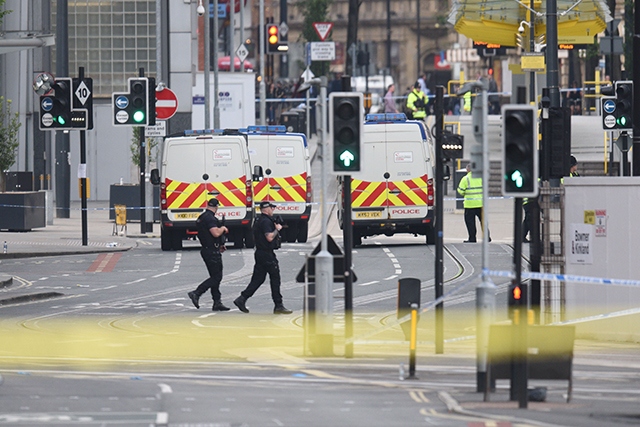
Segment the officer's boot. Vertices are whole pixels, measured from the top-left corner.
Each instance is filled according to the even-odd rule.
[[[245,304],[246,303],[246,299],[241,295],[232,302],[237,306],[239,310],[245,313],[249,313],[249,311]]]

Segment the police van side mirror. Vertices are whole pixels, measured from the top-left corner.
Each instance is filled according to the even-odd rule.
[[[255,182],[263,180],[264,176],[263,170],[261,166],[257,165],[255,165],[253,171],[253,172],[252,180]]]
[[[150,182],[154,185],[160,185],[160,176],[159,169],[155,168],[157,169],[152,169],[150,173]]]
[[[449,164],[448,166],[447,164],[443,165],[443,181],[447,181],[450,180],[450,174],[451,176]]]

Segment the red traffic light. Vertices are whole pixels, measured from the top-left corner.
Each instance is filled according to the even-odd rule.
[[[520,300],[522,296],[522,291],[520,287],[521,286],[515,286],[512,292],[514,301],[515,300]]]

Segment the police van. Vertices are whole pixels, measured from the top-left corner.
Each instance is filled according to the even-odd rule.
[[[248,137],[249,156],[253,167],[253,174],[256,179],[253,184],[254,203],[257,207],[261,201],[270,201],[275,204],[274,215],[281,217],[284,223],[284,227],[281,232],[284,241],[291,242],[306,242],[308,237],[308,225],[310,217],[312,199],[310,158],[306,135],[298,133],[287,133],[285,126],[250,126],[246,129],[241,129]]]
[[[197,235],[196,219],[204,210],[209,199],[217,198],[220,203],[216,216],[225,219],[225,224],[229,231],[227,238],[238,248],[246,247],[252,248],[254,244],[251,228],[255,214],[253,200],[252,172],[247,143],[247,135],[234,131],[201,130],[203,131],[185,131],[182,135],[165,138],[162,157],[161,170],[155,169],[151,171],[151,180],[153,184],[160,185],[161,237],[161,248],[165,251],[182,249],[184,239],[193,238]]]
[[[431,139],[427,137],[428,130],[422,121],[407,120],[404,114],[387,114],[367,114],[363,129],[363,147],[361,171],[353,174],[351,185],[353,235],[354,246],[362,245],[362,238],[383,234],[389,236],[399,233],[407,233],[424,236],[427,244],[435,244],[434,209],[435,154]],[[342,209],[338,210],[340,226],[342,226]],[[342,194],[339,198],[340,205],[343,200]]]

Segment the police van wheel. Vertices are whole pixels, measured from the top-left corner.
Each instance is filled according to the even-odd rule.
[[[252,231],[250,228],[247,228],[244,233],[244,241],[246,248],[250,248],[248,249],[254,248],[255,244],[255,243]]]
[[[174,250],[182,250],[183,246],[183,233],[174,231],[171,234],[171,249]]]
[[[171,240],[171,233],[169,230],[161,229],[161,249],[164,251],[169,251],[172,249]]]
[[[297,241],[301,243],[303,243],[307,242],[308,236],[308,221],[303,221],[298,224],[297,235]]]

